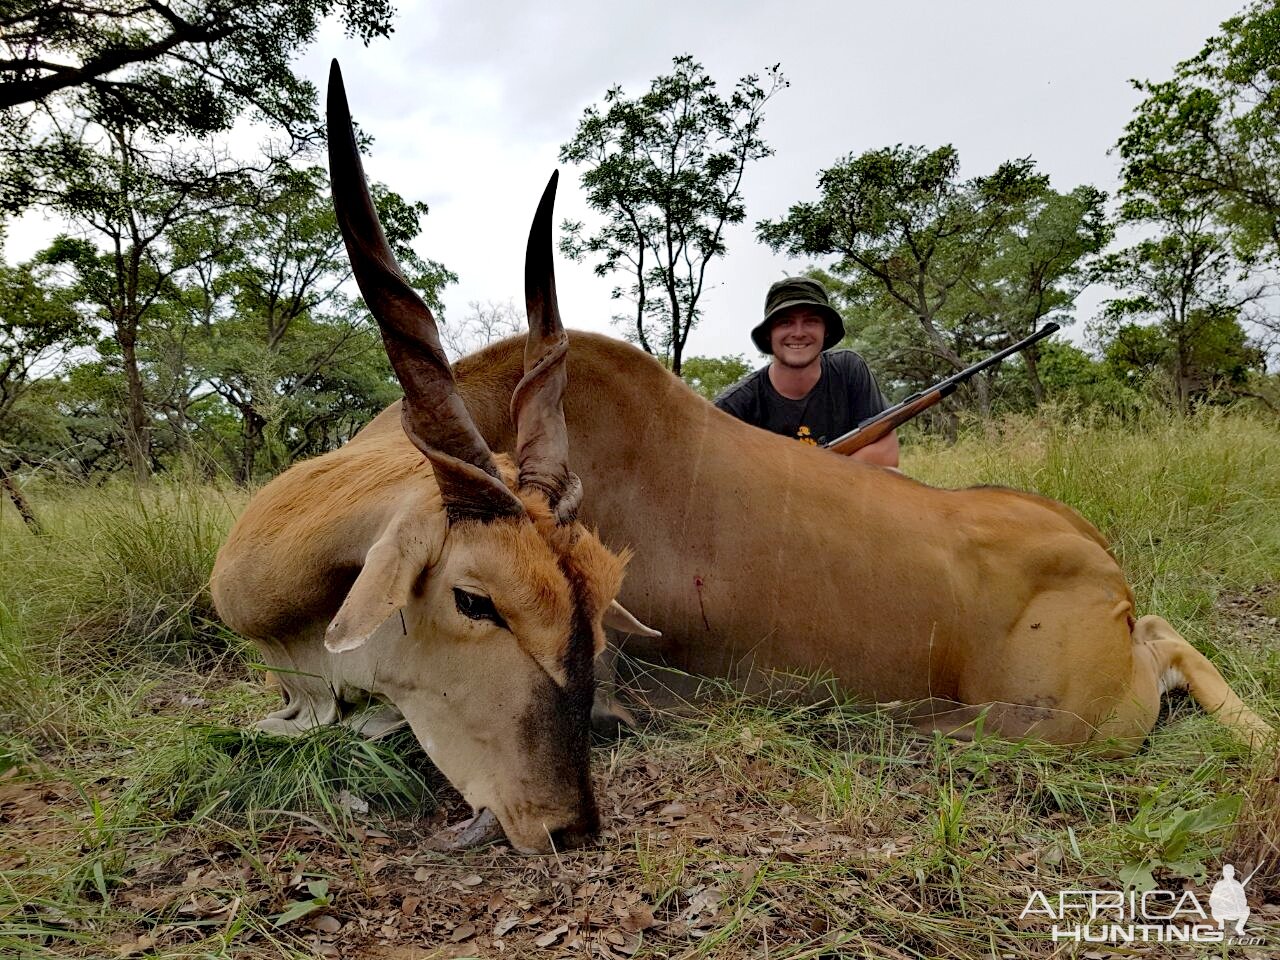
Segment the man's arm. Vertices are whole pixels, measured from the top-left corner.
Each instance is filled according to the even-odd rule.
[[[899,446],[895,431],[849,455],[854,459],[896,469],[899,465]]]
[[[874,376],[862,358],[850,350],[844,359],[847,364],[848,385],[851,407],[860,419],[865,419],[881,412],[887,408],[888,404],[879,389]],[[899,446],[895,431],[891,432],[879,440],[864,447],[849,456],[855,459],[897,470],[899,463]]]

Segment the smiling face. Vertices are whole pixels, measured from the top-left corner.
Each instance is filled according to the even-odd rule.
[[[620,586],[625,559],[611,552],[580,524],[556,526],[545,508],[531,503],[530,517],[486,523],[465,522],[451,525],[438,561],[419,580],[402,614],[381,631],[381,691],[401,709],[430,758],[476,811],[486,808],[495,814],[512,845],[525,852],[544,852],[579,845],[592,837],[599,826],[589,772],[589,718],[594,689],[593,661],[605,641],[602,621]]]
[[[826,322],[822,315],[810,308],[799,306],[786,310],[774,319],[770,331],[770,344],[772,353],[777,362],[790,368],[803,369],[817,362],[822,351],[826,328]]]

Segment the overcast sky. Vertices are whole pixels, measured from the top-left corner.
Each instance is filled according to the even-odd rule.
[[[523,244],[536,201],[582,111],[615,83],[635,95],[684,52],[700,61],[726,92],[739,77],[779,62],[791,85],[768,104],[763,134],[777,153],[749,168],[744,180],[747,221],[727,233],[728,255],[710,266],[701,322],[689,340],[688,354],[741,353],[759,360],[748,338],[769,283],[808,265],[771,253],[753,237],[757,220],[782,216],[790,204],[815,197],[817,173],[848,154],[899,143],[957,147],[965,176],[987,173],[1003,160],[1030,155],[1059,191],[1089,182],[1114,193],[1119,161],[1108,154],[1138,101],[1129,79],[1162,79],[1244,4],[1219,0],[1078,0],[1072,3],[997,2],[898,2],[746,3],[477,2],[400,0],[394,36],[365,48],[327,26],[298,68],[323,90],[329,57],[341,60],[354,117],[375,140],[365,170],[406,197],[431,205],[417,249],[457,271],[460,281],[444,293],[447,316],[461,319],[471,301],[521,301]],[[594,276],[589,266],[560,261],[556,270],[562,314],[568,326],[607,331],[619,305],[608,298],[612,283]],[[589,219],[574,168],[563,169],[556,217]],[[7,254],[17,260],[47,228],[14,231]],[[1077,328],[1090,318],[1099,297],[1085,295]]]

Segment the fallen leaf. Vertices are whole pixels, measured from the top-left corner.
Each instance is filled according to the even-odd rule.
[[[556,943],[562,936],[568,932],[568,928],[567,924],[563,924],[535,939],[534,944],[540,947],[547,947]]]
[[[313,928],[321,933],[330,934],[336,934],[341,930],[342,924],[338,919],[328,914],[326,914],[317,918],[312,924]]]
[[[369,805],[367,801],[344,788],[337,796],[337,803],[340,808],[351,814],[364,815],[369,812]],[[365,829],[366,836],[373,836],[377,832]]]
[[[495,939],[500,938],[520,924],[522,918],[517,914],[510,914],[498,921],[493,930],[492,935]]]
[[[475,925],[471,923],[465,923],[455,928],[450,935],[451,942],[460,942],[473,936],[476,931]]]
[[[151,950],[156,944],[156,938],[150,934],[142,934],[133,943],[127,944],[119,949],[116,955],[119,958],[128,958]]]
[[[658,925],[653,913],[647,905],[640,903],[630,908],[626,917],[622,922],[622,929],[630,933],[637,933],[649,929]]]
[[[462,884],[469,887],[478,885],[483,882],[483,878],[480,875],[474,874],[463,878],[461,881]]]

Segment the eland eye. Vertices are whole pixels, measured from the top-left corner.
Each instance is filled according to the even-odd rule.
[[[473,620],[487,620],[505,629],[509,628],[505,621],[497,611],[491,599],[486,596],[469,592],[455,587],[453,591],[458,612]]]

